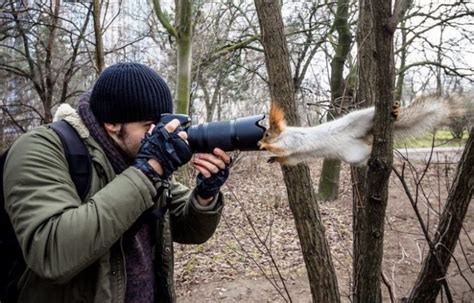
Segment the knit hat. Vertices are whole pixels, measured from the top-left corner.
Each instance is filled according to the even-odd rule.
[[[92,90],[90,98],[90,103],[91,109],[98,121],[110,123],[122,123],[144,121],[158,121],[162,113],[172,113],[172,100],[170,90],[165,81],[154,71],[150,68],[144,65],[136,63],[118,63],[107,68],[101,73]]]

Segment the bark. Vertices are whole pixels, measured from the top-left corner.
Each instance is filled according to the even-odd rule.
[[[458,165],[455,179],[450,189],[446,204],[440,218],[440,222],[437,229],[429,252],[423,263],[422,269],[419,274],[412,290],[406,302],[435,302],[443,283],[462,228],[462,225],[474,192],[474,128],[471,128],[469,138],[467,142],[461,159]]]
[[[354,250],[353,269],[354,281],[353,290],[354,294],[353,302],[381,302],[381,279],[383,252],[384,222],[388,193],[388,183],[393,160],[393,120],[391,116],[391,110],[393,103],[393,79],[394,75],[393,62],[393,25],[391,17],[391,1],[360,0],[359,28],[357,32],[359,72],[358,103],[375,104],[374,135],[372,152],[369,160],[366,174],[364,169],[353,169],[354,183],[358,185],[353,194],[354,220],[353,232],[354,236]]]
[[[346,60],[351,47],[352,39],[350,28],[348,24],[349,10],[350,0],[338,0],[335,18],[333,26],[338,31],[338,40],[334,56],[331,63],[331,97],[333,109],[337,103],[343,103],[348,92],[344,84],[344,80],[343,73]],[[330,159],[324,159],[321,174],[318,192],[318,197],[323,200],[335,200],[338,196],[341,161]],[[338,116],[338,110],[332,110],[329,116],[332,119]]]
[[[313,302],[339,302],[340,298],[336,276],[328,244],[325,235],[325,229],[321,221],[317,200],[312,185],[308,166],[303,163],[295,167],[282,167],[283,173],[288,195],[290,207],[293,213],[307,271],[309,279]],[[296,110],[295,91],[291,74],[287,44],[285,38],[280,6],[278,0],[255,0],[262,36],[261,41],[263,45],[272,100],[280,105],[283,109],[290,125],[300,125]]]

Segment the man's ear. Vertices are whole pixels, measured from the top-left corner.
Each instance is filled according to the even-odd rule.
[[[122,123],[104,123],[104,127],[108,135],[114,138],[116,136],[119,134],[122,128]]]

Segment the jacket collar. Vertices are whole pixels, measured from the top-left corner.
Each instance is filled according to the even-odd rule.
[[[70,105],[66,103],[62,103],[58,108],[53,118],[53,122],[61,120],[64,120],[73,126],[76,130],[80,136],[80,137],[84,139],[89,138],[90,134],[88,129],[82,121],[77,111]]]

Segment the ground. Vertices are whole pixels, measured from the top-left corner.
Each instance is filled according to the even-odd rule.
[[[311,302],[311,297],[306,272],[292,215],[287,202],[286,191],[279,165],[265,163],[266,155],[261,153],[240,153],[227,185],[223,190],[227,199],[222,220],[215,235],[206,244],[194,246],[176,245],[176,277],[178,302],[290,302]],[[413,285],[427,250],[427,245],[412,207],[398,179],[393,173],[391,178],[385,230],[383,271],[387,282],[398,302],[407,294]],[[320,209],[338,278],[340,292],[343,302],[350,302],[352,256],[352,196],[350,185],[349,166],[343,165],[339,200],[332,202],[320,202]],[[434,231],[447,194],[447,190],[456,170],[455,158],[448,156],[435,156],[436,164],[432,164],[423,180],[418,205],[425,221],[429,222],[430,232]],[[471,204],[461,234],[461,239],[455,252],[456,262],[452,262],[447,278],[455,302],[474,302],[473,284],[474,248],[474,212]],[[322,161],[318,160],[310,164],[313,186],[317,188],[319,173]],[[423,165],[419,158],[415,165],[419,175],[423,172]],[[382,285],[385,302],[390,302],[386,285]],[[413,180],[408,169],[406,173],[408,181]],[[396,168],[401,170],[401,162],[397,159]],[[410,181],[410,188],[415,189]]]

